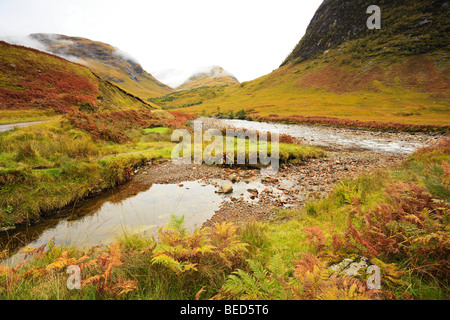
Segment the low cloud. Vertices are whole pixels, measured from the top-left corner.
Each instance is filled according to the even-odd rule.
[[[50,53],[47,49],[46,46],[37,40],[30,37],[31,36],[25,35],[27,36],[0,36],[0,40],[4,41],[11,44],[24,46],[27,47]]]
[[[169,68],[150,72],[155,78],[173,88],[175,88],[181,85],[188,80],[205,75],[205,74],[213,78],[218,78],[228,76],[235,78],[237,78],[228,71],[216,65],[209,66],[197,67],[190,70],[184,70]]]
[[[112,53],[118,57],[123,59],[133,64],[139,64],[139,62],[133,56],[128,53],[124,51],[119,49],[120,48],[115,48],[115,51]]]
[[[181,70],[177,69],[170,68],[166,69],[165,69],[153,71],[151,73],[155,78],[161,82],[166,84],[173,88],[175,88],[182,84],[191,74],[192,76],[192,71]]]
[[[57,53],[51,52],[48,47],[37,39],[29,35],[23,36],[0,36],[0,40],[4,41],[11,44],[24,46],[55,55],[59,56],[65,59],[75,63],[83,64],[87,64],[83,59],[76,57],[72,55],[66,54],[62,51]],[[74,43],[69,40],[59,40],[57,35],[49,34],[45,34],[50,40],[62,42],[61,41],[68,42],[64,44],[69,46]]]

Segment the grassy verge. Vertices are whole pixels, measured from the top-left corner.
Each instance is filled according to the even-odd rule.
[[[235,138],[229,141],[224,136],[222,141],[203,142],[201,147],[195,142],[191,144],[190,150],[191,160],[195,162],[195,154],[201,148],[203,157],[202,162],[209,164],[221,164],[227,166],[237,166],[241,165],[262,167],[268,165],[267,163],[262,163],[261,158],[268,162],[273,157],[279,159],[279,164],[283,164],[292,163],[290,164],[300,163],[308,159],[314,159],[328,156],[322,149],[316,147],[306,146],[299,144],[292,138],[292,142],[279,142],[277,151],[273,150],[272,144],[269,136],[267,144],[262,145],[259,140],[251,143],[248,138]],[[179,154],[181,159],[184,155],[184,150],[181,150]],[[194,141],[194,137],[191,137],[191,141]]]
[[[347,181],[342,181],[326,199],[308,204],[300,211],[279,211],[277,219],[264,223],[251,223],[238,228],[230,224],[222,224],[188,233],[183,226],[183,219],[175,219],[165,228],[160,230],[158,241],[137,235],[125,235],[114,244],[105,248],[80,249],[55,247],[51,242],[46,247],[25,249],[33,258],[16,268],[0,267],[0,296],[4,299],[268,299],[448,299],[449,251],[450,235],[448,230],[450,167],[450,144],[448,140],[435,147],[420,150],[399,166]],[[346,258],[357,260],[366,256],[370,264],[377,265],[381,271],[381,290],[369,290],[366,285],[367,265],[352,277],[331,270],[327,267]],[[67,290],[66,266],[78,264],[82,273],[81,290]]]
[[[45,110],[0,110],[0,125],[4,124],[8,124],[25,122],[29,122],[47,120],[54,118],[55,114],[53,111]]]

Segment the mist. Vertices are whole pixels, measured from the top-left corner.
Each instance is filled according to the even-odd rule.
[[[60,53],[56,54],[50,51],[49,50],[46,45],[28,35],[16,36],[0,36],[0,40],[7,42],[11,44],[19,45],[31,48],[51,54],[56,55],[69,61],[76,63],[83,64],[87,65],[87,62],[80,58],[68,54],[64,54]],[[69,45],[72,41],[67,40],[66,41]]]

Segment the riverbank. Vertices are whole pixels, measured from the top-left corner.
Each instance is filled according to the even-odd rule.
[[[185,217],[186,226],[192,231],[199,226],[210,227],[219,222],[230,222],[239,225],[254,221],[266,221],[273,218],[280,209],[300,209],[306,202],[326,197],[339,180],[364,173],[368,169],[377,170],[400,161],[405,156],[384,154],[374,155],[368,152],[336,152],[329,152],[325,158],[306,159],[300,164],[282,164],[279,171],[268,175],[258,169],[252,168],[187,164],[177,164],[167,160],[161,160],[137,167],[131,172],[130,179],[125,184],[78,201],[55,213],[41,216],[39,222],[26,227],[19,225],[16,230],[10,230],[0,235],[0,242],[8,244],[8,249],[16,261],[20,256],[13,255],[27,244],[35,247],[43,245],[52,238],[58,244],[70,243],[79,246],[92,246],[100,244],[109,244],[124,233],[144,233],[148,236],[157,236],[158,228],[163,227],[169,220],[169,214]]]

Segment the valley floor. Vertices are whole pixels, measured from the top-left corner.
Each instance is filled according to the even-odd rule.
[[[0,266],[0,298],[6,299],[298,299],[448,299],[449,251],[450,235],[448,230],[449,204],[449,139],[445,138],[408,156],[399,154],[346,151],[327,151],[327,156],[312,147],[298,148],[286,147],[292,155],[303,161],[294,165],[286,161],[275,176],[260,175],[258,171],[199,165],[176,165],[164,162],[149,166],[141,166],[156,155],[162,159],[169,156],[172,144],[167,141],[168,134],[155,134],[160,128],[127,133],[136,140],[130,144],[95,144],[83,134],[76,150],[66,146],[65,153],[81,153],[84,160],[76,165],[67,158],[60,169],[52,154],[46,155],[45,143],[28,139],[43,136],[24,128],[2,137],[10,145],[2,157],[3,165],[11,164],[20,155],[30,167],[45,163],[54,166],[38,176],[18,168],[6,172],[16,179],[12,185],[17,194],[16,202],[25,185],[19,181],[22,177],[48,191],[40,196],[46,200],[49,194],[57,197],[68,181],[84,194],[93,184],[105,179],[111,187],[120,179],[131,178],[131,183],[146,184],[180,183],[186,181],[200,180],[206,184],[228,186],[234,189],[228,200],[204,226],[190,233],[184,226],[184,219],[174,217],[168,225],[159,231],[157,239],[142,235],[126,234],[111,245],[103,247],[83,248],[55,245],[52,241],[37,248],[25,248],[22,252],[31,257],[17,267]],[[345,260],[361,261],[380,267],[383,281],[381,290],[370,290],[366,285],[367,275],[364,269],[352,276],[331,270],[330,266]],[[60,142],[77,133],[70,127],[48,122],[39,127],[42,133],[56,132]],[[81,269],[81,290],[68,290],[66,268],[70,265],[79,265]],[[28,149],[15,149],[14,141],[28,141]],[[127,168],[139,165],[139,173],[132,175]],[[130,147],[141,152],[129,158]],[[254,190],[255,182],[264,185],[264,189]],[[2,199],[11,199],[11,194],[3,192]],[[101,153],[107,157],[95,163]],[[8,218],[8,207],[3,214],[4,220]],[[252,187],[245,190],[246,182]],[[64,189],[71,197],[70,189]],[[32,196],[33,188],[27,191]],[[8,254],[6,249],[0,256]]]

